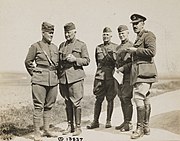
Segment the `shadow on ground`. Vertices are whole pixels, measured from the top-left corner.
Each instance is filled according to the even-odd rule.
[[[152,128],[163,129],[176,134],[180,134],[180,110],[175,110],[177,111],[173,111],[157,115],[151,117],[150,122],[150,128]],[[120,132],[114,129],[116,128],[114,127],[107,129],[106,129],[104,124],[100,124],[100,128],[95,129],[93,130],[98,131],[109,132],[115,134],[120,134]],[[83,126],[88,126],[86,125],[90,124],[90,121],[84,121],[82,122]],[[122,133],[125,134],[130,134],[130,132],[124,132],[126,133]]]
[[[167,130],[176,134],[180,134],[180,110],[176,110],[178,111],[173,111],[157,115],[156,115],[152,117],[151,116],[150,123],[150,127],[153,128],[158,128],[162,129]]]

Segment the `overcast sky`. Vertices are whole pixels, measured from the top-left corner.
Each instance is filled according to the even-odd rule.
[[[157,38],[157,53],[155,59],[157,66],[159,72],[167,72],[175,74],[180,71],[180,63],[179,59],[180,53],[180,34],[179,30],[180,22],[180,0],[105,0],[34,0],[0,0],[0,71],[15,71],[26,72],[24,65],[24,61],[30,45],[40,40],[41,40],[41,24],[44,20],[55,25],[55,32],[53,42],[58,46],[64,39],[63,25],[70,21],[75,22],[77,29],[77,38],[83,41],[87,44],[91,61],[90,65],[85,69],[87,73],[94,73],[96,68],[95,66],[94,55],[95,47],[102,42],[102,31],[105,26],[109,26],[113,32],[113,36],[112,41],[120,45],[120,41],[117,32],[117,27],[121,24],[125,24],[129,27],[130,33],[130,40],[134,42],[136,36],[132,29],[129,17],[134,13],[142,14],[147,17],[145,28],[153,32]]]

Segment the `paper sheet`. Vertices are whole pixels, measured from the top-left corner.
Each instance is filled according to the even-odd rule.
[[[119,72],[117,72],[117,68],[115,68],[115,73],[114,71],[113,77],[117,80],[119,84],[122,84],[123,82],[123,73]]]

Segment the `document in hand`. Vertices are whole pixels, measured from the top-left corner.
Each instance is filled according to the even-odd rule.
[[[119,72],[118,73],[116,67],[115,69],[115,73],[114,71],[113,77],[117,80],[119,84],[122,84],[123,82],[123,73]]]

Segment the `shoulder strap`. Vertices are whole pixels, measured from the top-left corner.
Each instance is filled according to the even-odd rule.
[[[106,48],[102,45],[101,47],[103,52],[104,57],[105,56],[108,55],[108,52]]]
[[[40,43],[38,41],[38,44],[43,52],[44,52],[45,55],[50,64],[51,65],[52,65],[56,66],[54,62],[50,59],[46,52],[42,47]]]
[[[103,46],[102,47],[104,56],[106,56],[112,60],[114,60],[108,52],[106,48]]]

